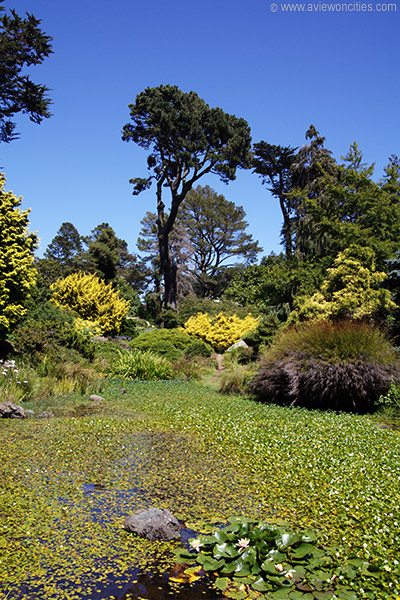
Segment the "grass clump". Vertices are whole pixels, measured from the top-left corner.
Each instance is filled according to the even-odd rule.
[[[387,391],[393,378],[398,379],[400,372],[399,362],[394,350],[382,331],[371,324],[345,321],[340,323],[322,322],[311,322],[286,331],[273,346],[265,357],[257,374],[250,385],[250,390],[262,400],[273,401],[286,404],[304,406],[311,408],[364,412],[373,409],[379,397]]]
[[[131,351],[126,351],[120,350],[111,365],[111,373],[122,378],[144,380],[172,379],[173,373],[171,365],[165,358],[161,357],[150,351],[143,352],[135,349]]]
[[[222,372],[220,380],[220,392],[227,394],[245,394],[247,390],[248,386],[254,375],[254,367],[247,365],[243,365],[237,364]]]

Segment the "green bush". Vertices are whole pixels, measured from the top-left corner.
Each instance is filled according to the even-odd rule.
[[[395,351],[380,329],[367,323],[351,322],[332,323],[319,321],[308,323],[283,333],[265,357],[258,373],[250,384],[249,389],[262,400],[304,406],[311,408],[364,412],[372,409],[380,396],[387,391],[393,378],[398,379],[400,375],[400,365]]]
[[[259,352],[261,346],[269,346],[277,333],[282,326],[282,322],[279,318],[277,311],[272,311],[266,315],[262,315],[257,328],[244,335],[242,339],[246,342],[247,345],[254,349],[254,352]]]
[[[197,341],[192,343],[185,349],[184,354],[185,358],[197,357],[199,356],[207,358],[211,356],[212,352],[212,348],[206,343],[201,341]]]
[[[185,349],[197,339],[178,329],[153,329],[155,330],[147,331],[142,333],[129,343],[131,348],[145,351],[148,350],[161,355],[166,354],[170,354],[172,361],[182,356]]]
[[[166,358],[170,361],[173,362],[177,360],[182,357],[182,351],[175,347],[171,341],[167,340],[160,340],[154,345],[150,347],[150,350],[158,355]]]
[[[123,378],[145,380],[171,379],[173,374],[171,364],[165,358],[158,356],[152,352],[148,351],[135,350],[127,351],[120,350],[117,356],[111,364],[111,370],[112,374]]]
[[[57,354],[57,347],[72,349],[88,360],[92,360],[95,352],[94,346],[89,336],[75,329],[73,325],[73,319],[71,315],[67,315],[61,310],[59,314],[55,313],[42,321],[29,319],[15,330],[13,338],[19,351],[33,364],[35,364],[42,359],[45,354],[52,354],[55,358]]]
[[[162,310],[159,315],[155,319],[156,326],[160,326],[166,329],[174,329],[181,326],[184,322],[182,318],[177,311],[171,308],[167,308]]]

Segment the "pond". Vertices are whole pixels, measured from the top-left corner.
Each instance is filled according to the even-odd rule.
[[[173,552],[179,543],[149,542],[124,531],[122,526],[126,517],[139,509],[154,506],[170,510],[182,523],[181,545],[197,534],[205,522],[221,523],[231,514],[257,514],[260,508],[246,490],[246,484],[225,456],[219,456],[206,451],[195,439],[170,431],[134,430],[134,423],[125,418],[84,417],[8,423],[1,431],[13,457],[14,469],[4,472],[1,507],[2,523],[0,541],[0,598],[11,600],[63,599],[68,600],[137,599],[160,600],[171,598],[216,600],[222,596],[206,575],[192,583],[177,583],[170,578],[182,580],[182,567],[174,566]]]

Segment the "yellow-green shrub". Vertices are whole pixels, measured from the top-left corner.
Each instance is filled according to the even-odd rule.
[[[207,342],[216,350],[221,352],[225,350],[240,339],[244,335],[256,327],[257,327],[259,319],[249,314],[243,319],[235,315],[224,315],[222,312],[212,318],[207,313],[199,313],[195,316],[190,317],[184,326],[184,330],[188,333],[196,336]]]
[[[111,283],[107,284],[95,275],[80,272],[72,274],[53,283],[50,287],[53,292],[52,301],[59,306],[76,312],[82,320],[87,321],[99,331],[104,334],[118,333],[123,318],[129,310],[129,302],[121,298],[118,291],[114,290]]]
[[[0,173],[0,336],[4,334],[9,328],[20,320],[26,313],[25,301],[29,297],[31,288],[35,285],[37,271],[33,268],[34,258],[34,251],[37,244],[37,239],[36,235],[28,232],[28,220],[29,210],[23,211],[19,208],[22,199],[17,197],[11,192],[5,191],[6,180],[4,175]]]
[[[375,261],[375,253],[371,248],[354,245],[339,253],[333,264],[332,268],[327,269],[327,275],[319,291],[310,297],[299,297],[295,303],[295,308],[288,318],[287,325],[292,325],[300,321],[317,320],[325,320],[336,321],[347,318],[354,320],[374,320],[381,321],[397,307],[391,299],[390,291],[381,287],[382,281],[387,277],[385,273],[376,270]]]

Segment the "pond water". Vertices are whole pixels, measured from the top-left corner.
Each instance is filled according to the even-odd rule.
[[[52,501],[58,512],[51,524],[52,531],[40,539],[24,539],[27,553],[35,546],[43,555],[43,561],[30,572],[28,567],[24,581],[14,581],[4,589],[7,600],[128,600],[132,599],[161,600],[167,599],[204,600],[215,600],[222,597],[205,573],[196,582],[176,584],[169,577],[182,576],[182,567],[174,564],[171,545],[160,543],[152,544],[122,530],[124,519],[138,509],[153,506],[169,508],[182,523],[181,544],[186,545],[189,538],[196,536],[198,532],[183,522],[181,515],[188,515],[185,521],[189,524],[196,516],[201,520],[207,515],[232,510],[231,515],[255,510],[251,500],[244,490],[232,494],[234,473],[225,459],[211,456],[191,447],[189,440],[174,434],[142,433],[135,432],[131,435],[123,453],[111,467],[115,477],[83,484],[78,491],[74,489],[68,473],[52,473],[49,464],[41,480],[32,480],[32,485],[42,486],[46,483],[51,494],[59,490],[59,494]]]

